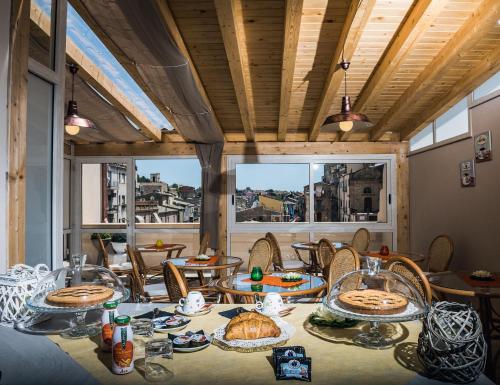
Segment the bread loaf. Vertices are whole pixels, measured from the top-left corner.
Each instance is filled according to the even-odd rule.
[[[270,337],[278,337],[281,333],[280,329],[272,319],[256,312],[247,312],[238,315],[231,320],[226,327],[225,332],[225,340],[232,340],[239,339],[246,340],[251,340]]]

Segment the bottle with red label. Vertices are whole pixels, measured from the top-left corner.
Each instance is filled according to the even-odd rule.
[[[117,309],[118,303],[115,301],[108,301],[103,304],[104,309],[101,320],[102,327],[101,338],[101,350],[107,352],[112,352],[112,339],[114,323],[114,319],[119,315]]]
[[[115,318],[115,323],[113,331],[112,344],[112,371],[116,374],[127,374],[134,370],[134,349],[132,329],[130,325],[130,317],[123,315]]]

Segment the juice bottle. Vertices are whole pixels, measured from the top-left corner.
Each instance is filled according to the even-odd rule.
[[[127,374],[134,370],[134,354],[133,335],[130,323],[130,317],[123,315],[115,318],[115,322],[112,340],[112,371],[116,374]]]
[[[117,309],[116,310],[118,303],[115,301],[108,301],[103,304],[104,309],[101,320],[102,325],[101,340],[101,350],[107,352],[111,352],[112,348],[112,339],[114,323],[114,319],[119,315]]]

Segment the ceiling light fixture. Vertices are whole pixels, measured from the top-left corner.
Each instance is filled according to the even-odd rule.
[[[66,133],[73,136],[78,134],[81,128],[89,128],[94,129],[96,128],[93,122],[89,119],[83,118],[78,115],[78,110],[76,101],[74,99],[74,79],[77,72],[79,68],[76,64],[70,64],[69,69],[72,75],[71,99],[68,103],[67,113],[64,119],[64,125]]]
[[[345,92],[342,100],[341,113],[329,116],[328,116],[322,126],[324,127],[339,129],[344,132],[350,131],[353,129],[360,129],[372,127],[373,125],[365,114],[351,112],[351,107],[350,98],[347,94],[347,71],[349,68],[350,63],[343,58],[340,65],[344,72],[344,80]]]

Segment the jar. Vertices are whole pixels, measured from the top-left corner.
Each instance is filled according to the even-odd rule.
[[[119,315],[117,309],[118,303],[115,301],[108,301],[103,304],[104,310],[101,319],[102,330],[101,333],[101,350],[107,352],[112,352],[112,339],[113,335],[114,319]]]
[[[115,323],[113,332],[112,343],[112,371],[116,374],[127,374],[134,370],[134,350],[132,329],[130,325],[130,317],[123,315],[117,317],[114,319]]]

